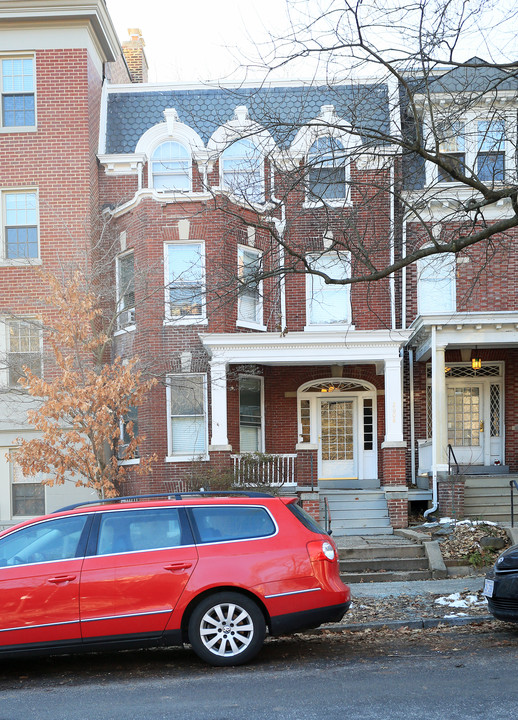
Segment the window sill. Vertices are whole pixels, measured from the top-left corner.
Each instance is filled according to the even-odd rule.
[[[21,133],[25,132],[29,133],[33,133],[37,132],[37,126],[4,126],[0,128],[0,133]]]
[[[256,323],[244,320],[240,320],[238,319],[236,323],[236,327],[240,327],[264,332],[267,330],[266,326],[260,323]]]
[[[210,457],[207,455],[179,455],[177,456],[166,456],[164,460],[166,463],[187,462],[191,463],[194,462],[205,462],[210,460]]]
[[[177,318],[168,318],[166,317],[163,322],[164,326],[174,327],[175,326],[198,325],[208,325],[208,320],[206,317],[202,318],[181,317]]]
[[[119,466],[126,466],[139,465],[140,463],[140,458],[133,458],[135,459],[123,460],[119,460],[118,463]]]
[[[0,258],[0,267],[23,267],[38,266],[42,265],[42,261],[40,258],[24,259],[19,258],[14,259]]]
[[[330,323],[328,324],[320,324],[308,325],[304,326],[304,332],[347,332],[355,330],[355,325],[346,323]]]
[[[129,333],[136,331],[136,326],[137,325],[133,324],[117,329],[114,333],[114,337],[120,336]]]
[[[334,199],[326,200],[324,199],[316,201],[305,200],[303,204],[303,209],[315,209],[328,207],[333,208],[342,208],[352,206],[352,202],[347,198],[343,198],[341,199]]]

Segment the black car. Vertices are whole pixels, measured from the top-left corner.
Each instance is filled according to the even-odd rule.
[[[497,619],[510,622],[518,622],[518,545],[514,545],[503,552],[498,558],[491,572],[487,573],[483,593],[487,598],[489,611]]]

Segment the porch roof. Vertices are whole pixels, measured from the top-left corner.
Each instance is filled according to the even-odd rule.
[[[261,364],[275,366],[349,364],[377,364],[382,372],[384,360],[399,358],[400,351],[410,337],[410,330],[378,330],[364,331],[352,330],[348,333],[331,331],[320,332],[289,332],[284,335],[277,332],[227,333],[200,333],[200,339],[212,359],[227,363]]]
[[[432,338],[432,328],[436,328],[436,342],[442,346],[452,349],[459,349],[467,347],[492,348],[496,346],[507,347],[518,347],[518,311],[497,311],[495,312],[473,312],[419,316],[411,325],[407,345],[416,347],[416,360],[428,360],[431,354]]]

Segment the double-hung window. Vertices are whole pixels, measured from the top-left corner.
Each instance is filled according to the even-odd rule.
[[[417,288],[418,306],[418,311],[420,315],[455,312],[456,304],[455,259],[455,255],[451,253],[443,253],[441,254],[433,255],[420,259],[417,264],[418,282]]]
[[[240,453],[259,452],[263,452],[262,429],[262,379],[259,377],[251,377],[243,376],[239,378],[239,416],[240,438]]]
[[[186,147],[179,143],[174,141],[168,141],[159,145],[155,150],[151,158],[152,186],[157,190],[164,192],[172,191],[191,192],[191,166],[192,162],[190,153]]]
[[[7,321],[6,325],[7,331],[6,346],[7,350],[6,361],[8,372],[8,385],[12,388],[19,388],[19,379],[25,375],[23,368],[28,367],[36,376],[41,376],[42,366],[41,328],[35,320],[12,320]]]
[[[2,218],[3,242],[2,255],[5,260],[31,260],[39,257],[38,229],[38,204],[36,191],[7,191],[2,194]]]
[[[238,324],[245,324],[260,325],[262,322],[262,300],[261,293],[262,283],[258,280],[258,276],[261,271],[262,252],[251,247],[238,246],[238,279],[239,285],[238,294]]]
[[[250,139],[244,138],[233,143],[224,150],[220,159],[222,186],[237,197],[251,203],[264,203],[264,159],[260,150]]]
[[[35,113],[34,57],[14,56],[1,58],[0,67],[1,107],[1,123],[3,128],[32,128],[36,126]]]
[[[36,516],[45,514],[45,487],[42,483],[39,477],[29,476],[24,475],[20,467],[16,461],[16,450],[11,450],[9,454],[11,481],[11,493],[12,517],[17,517]]]
[[[350,285],[327,283],[322,275],[311,273],[306,274],[307,322],[308,326],[328,326],[333,324],[350,325],[351,319]],[[334,280],[342,280],[350,277],[350,254],[345,252],[329,252],[321,255],[308,258],[310,266],[314,271],[319,272]]]
[[[169,416],[168,440],[169,450],[169,456],[173,458],[192,458],[206,456],[207,448],[206,378],[205,374],[175,374],[168,377],[167,381]]]
[[[340,141],[329,136],[321,136],[311,146],[308,156],[308,186],[309,200],[315,202],[326,200],[343,200],[347,197],[346,174],[346,160],[344,147]]]
[[[454,169],[464,174],[466,170],[465,128],[463,123],[456,121],[448,124],[444,122],[439,128],[439,138],[440,142],[439,146],[441,154],[446,155],[448,160]],[[451,174],[444,167],[438,167],[438,178],[439,182],[450,182],[455,181]]]
[[[117,289],[118,311],[117,324],[119,329],[127,328],[135,324],[135,302],[134,279],[134,256],[132,251],[117,258]]]
[[[138,448],[132,457],[127,457],[127,448],[134,438],[138,437],[139,432],[138,427],[138,407],[131,406],[122,419],[120,425],[121,443],[118,449],[118,458],[122,461],[129,461],[138,459],[139,455]],[[129,430],[129,424],[131,421],[131,434]]]
[[[479,121],[477,124],[478,133],[477,176],[483,182],[491,184],[503,182],[505,170],[505,120],[494,120],[488,121]]]
[[[204,321],[206,316],[205,305],[204,246],[202,242],[191,242],[187,243],[169,243],[165,245],[166,287],[166,320],[182,323],[193,323]]]

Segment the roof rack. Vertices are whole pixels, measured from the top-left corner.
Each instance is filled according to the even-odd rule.
[[[53,513],[62,512],[92,505],[111,504],[127,501],[127,502],[161,498],[171,500],[180,500],[186,497],[217,497],[221,496],[225,497],[229,497],[269,498],[274,496],[268,493],[256,491],[192,491],[188,492],[173,492],[126,496],[119,496],[78,503],[57,509]]]

